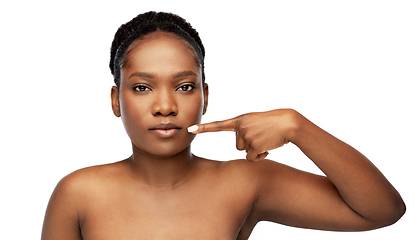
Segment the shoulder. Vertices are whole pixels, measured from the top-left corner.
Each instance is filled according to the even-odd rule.
[[[294,175],[300,174],[301,171],[271,160],[251,161],[244,159],[235,159],[237,160],[223,161],[224,162],[218,161],[207,160],[206,166],[207,164],[215,172],[215,176],[229,183],[229,182],[236,181],[243,184],[250,186],[258,190],[260,186],[266,186],[272,178],[273,182],[274,181],[282,180]]]
[[[244,159],[239,159],[218,163],[218,168],[228,173],[233,172],[236,174],[242,174],[246,175],[247,174],[252,177],[259,176],[263,176],[269,174],[273,175],[277,171],[284,171],[288,166],[271,160],[251,161]]]
[[[250,187],[251,190],[254,191],[258,198],[262,196],[267,195],[271,192],[280,191],[285,191],[290,188],[299,183],[312,182],[317,179],[322,180],[323,177],[294,168],[272,160],[250,161],[243,159],[233,160],[222,163],[218,165],[219,172],[230,181],[238,181],[246,186]]]
[[[83,181],[88,181],[102,180],[108,178],[114,177],[118,174],[123,174],[123,171],[125,171],[125,161],[120,161],[118,162],[93,166],[88,167],[77,170],[69,174],[62,179],[64,181],[72,182]]]
[[[59,184],[67,186],[72,186],[90,184],[104,179],[115,174],[118,167],[117,167],[121,162],[107,164],[88,167],[77,170],[67,175],[60,180]]]
[[[42,233],[42,239],[81,239],[79,226],[85,218],[88,209],[103,197],[101,189],[105,189],[106,179],[114,179],[120,172],[122,162],[119,163],[90,167],[78,170],[69,174],[61,179],[55,188],[49,201],[45,216]]]
[[[82,198],[82,204],[83,204],[94,195],[100,193],[103,189],[108,187],[108,184],[112,182],[115,179],[117,179],[117,175],[122,175],[122,162],[118,162],[109,164],[93,166],[77,170],[67,175],[60,180],[57,185],[52,195],[60,199],[67,199],[64,201],[71,201],[71,204],[79,205]]]

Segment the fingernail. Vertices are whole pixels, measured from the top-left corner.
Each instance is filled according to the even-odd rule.
[[[194,125],[189,127],[188,126],[187,131],[190,133],[194,132],[198,130],[198,126],[196,125]]]

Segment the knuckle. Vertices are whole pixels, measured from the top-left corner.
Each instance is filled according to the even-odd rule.
[[[245,147],[242,145],[237,144],[236,146],[237,150],[245,150]]]
[[[213,125],[218,128],[220,128],[222,126],[222,122],[220,121],[217,121],[213,122]]]
[[[242,130],[246,130],[248,127],[248,125],[246,123],[243,122],[239,123],[238,128],[238,129]]]
[[[198,131],[203,131],[207,129],[206,125],[201,124],[201,125],[198,126]]]

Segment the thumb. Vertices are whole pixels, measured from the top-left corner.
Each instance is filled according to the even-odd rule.
[[[264,160],[269,153],[267,152],[263,152],[258,154],[258,153],[253,151],[253,150],[250,149],[247,153],[246,158],[249,161],[259,161]]]

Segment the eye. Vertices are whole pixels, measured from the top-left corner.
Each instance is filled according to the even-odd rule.
[[[146,86],[142,85],[137,85],[139,86],[134,86],[133,89],[139,92],[150,91],[151,89]]]
[[[195,85],[191,84],[186,84],[181,86],[176,90],[179,91],[183,91],[187,92],[191,91],[195,89]]]

